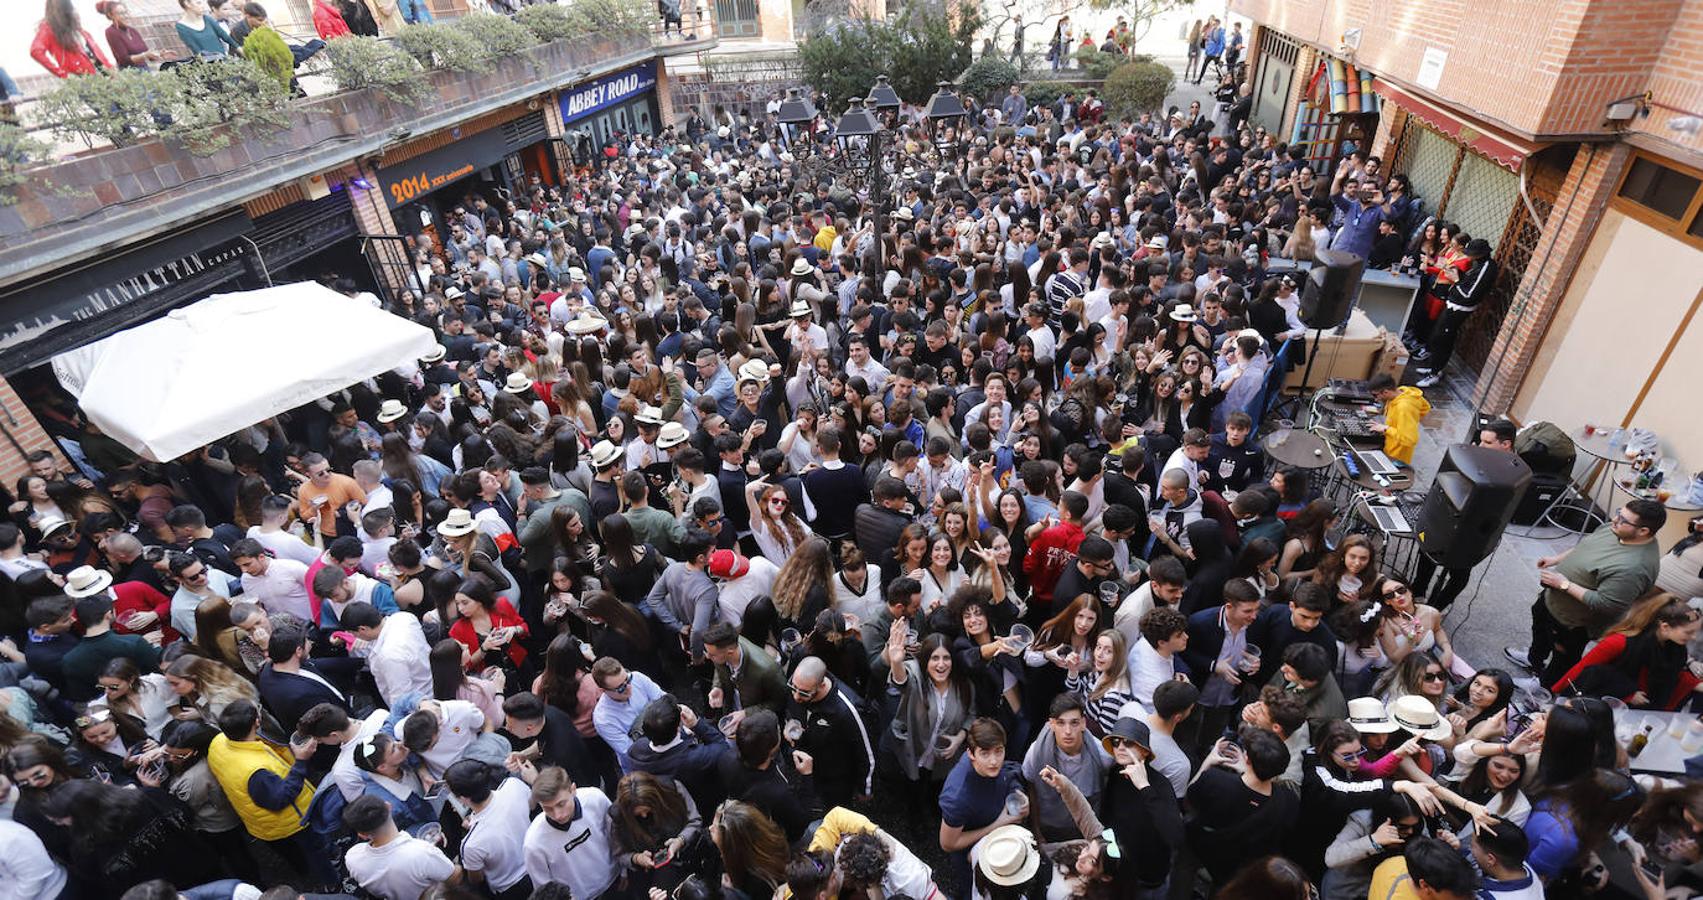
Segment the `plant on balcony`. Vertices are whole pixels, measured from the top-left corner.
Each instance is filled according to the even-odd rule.
[[[539,44],[537,37],[529,30],[509,17],[488,13],[473,13],[452,22],[449,26],[481,44],[497,58],[512,56],[523,52]]]
[[[539,41],[547,43],[572,37],[584,33],[581,29],[582,22],[566,7],[555,4],[540,4],[523,7],[515,16],[515,21],[533,33]]]
[[[419,63],[405,51],[387,42],[374,38],[351,36],[329,41],[324,51],[331,64],[331,74],[339,89],[348,91],[375,88],[398,103],[415,104],[424,100],[429,90]]]
[[[14,200],[13,189],[30,180],[25,170],[46,158],[51,154],[51,147],[45,142],[34,137],[17,124],[0,123],[0,204],[9,204]]]
[[[167,99],[174,81],[143,69],[130,68],[117,70],[109,75],[77,75],[63,80],[42,95],[38,108],[42,121],[51,125],[56,135],[64,140],[83,140],[91,146],[103,142],[119,146],[133,143],[152,136],[171,119]]]
[[[574,0],[567,8],[576,23],[576,33],[609,34],[624,34],[647,33],[658,18],[655,0]]]
[[[252,30],[243,43],[244,56],[256,64],[264,72],[279,82],[288,91],[294,76],[294,56],[281,37],[272,27],[264,25]]]
[[[409,24],[395,36],[395,43],[427,69],[445,69],[483,74],[492,68],[496,53],[489,44],[475,36],[470,30],[433,24]]]
[[[1149,60],[1145,62],[1131,62],[1118,67],[1106,78],[1101,91],[1108,113],[1114,116],[1134,116],[1140,113],[1159,110],[1174,86],[1176,74],[1170,66]]]
[[[216,63],[175,67],[170,73],[176,83],[170,101],[171,122],[165,134],[181,139],[192,152],[205,155],[229,145],[233,132],[275,132],[288,129],[290,122],[287,110],[290,99],[290,90],[251,59],[233,58]]]

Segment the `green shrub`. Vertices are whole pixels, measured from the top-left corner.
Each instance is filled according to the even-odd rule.
[[[841,111],[849,100],[866,96],[879,75],[890,74],[892,85],[902,99],[922,104],[935,92],[938,81],[951,81],[971,65],[974,35],[981,23],[973,5],[963,5],[950,16],[929,7],[913,6],[891,19],[848,18],[805,40],[798,48],[804,81],[827,97],[830,110]]]
[[[539,4],[524,7],[515,15],[515,21],[530,31],[542,42],[547,43],[576,36],[582,33],[575,17],[568,8],[555,4]]]
[[[1116,68],[1106,79],[1101,91],[1108,113],[1115,117],[1160,110],[1174,86],[1175,74],[1171,67],[1157,62],[1131,62]]]
[[[986,55],[971,63],[958,78],[958,84],[967,95],[983,103],[997,103],[1001,94],[1021,77],[1015,65],[1005,58],[990,55]]]
[[[177,66],[169,72],[174,87],[168,100],[172,122],[161,130],[167,136],[179,138],[192,152],[204,155],[229,145],[232,132],[282,131],[290,126],[288,107],[290,99],[289,88],[253,61],[245,58],[232,58],[217,62]]]
[[[1091,78],[1103,80],[1113,71],[1128,61],[1122,54],[1104,52],[1098,49],[1079,48],[1074,55],[1077,67]]]
[[[416,103],[426,98],[427,89],[419,63],[402,49],[377,38],[350,36],[335,39],[327,43],[325,52],[331,64],[331,74],[340,90],[377,89],[399,103]]]
[[[538,44],[538,40],[534,34],[516,21],[505,16],[488,13],[473,13],[456,20],[448,26],[477,41],[494,57],[501,58],[521,53]]]
[[[631,34],[646,33],[657,17],[655,0],[573,0],[568,9],[575,26],[574,34]]]
[[[495,52],[486,42],[476,37],[470,29],[422,23],[406,25],[395,37],[395,43],[427,69],[448,69],[456,71],[482,73],[492,69]]]
[[[153,136],[170,116],[165,98],[171,82],[146,69],[124,68],[107,75],[75,75],[62,80],[42,96],[38,109],[42,121],[51,125],[56,135],[63,139],[126,145]]]
[[[0,123],[0,204],[8,204],[15,200],[11,190],[29,180],[26,170],[49,157],[52,148],[46,143],[32,136],[20,126],[9,123]]]
[[[1029,83],[1024,90],[1025,96],[1031,106],[1054,104],[1062,97],[1064,90],[1072,88],[1068,83],[1050,80],[1038,80]]]
[[[244,57],[253,62],[265,73],[289,90],[294,74],[294,56],[279,34],[268,24],[252,30],[243,43]]]

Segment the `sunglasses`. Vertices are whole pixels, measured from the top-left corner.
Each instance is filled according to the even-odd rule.
[[[801,697],[808,697],[815,693],[816,687],[806,688],[802,688],[797,685],[789,684],[789,690],[794,696]]]
[[[612,694],[618,694],[626,691],[632,685],[632,676],[629,672],[622,682],[613,688],[607,687],[601,688],[605,693]]]
[[[1401,595],[1405,595],[1410,593],[1410,589],[1405,586],[1397,586],[1389,590],[1384,591],[1381,596],[1385,599],[1392,599]]]
[[[1350,762],[1362,759],[1367,752],[1363,748],[1350,752],[1338,752],[1336,755],[1344,762]]]
[[[782,498],[772,498],[767,502],[772,506],[782,508],[789,506],[789,500]]]
[[[1422,681],[1427,682],[1441,682],[1445,680],[1445,676],[1440,672],[1425,672],[1422,677]]]

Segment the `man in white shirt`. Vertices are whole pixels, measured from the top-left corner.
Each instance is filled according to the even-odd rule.
[[[312,619],[311,606],[305,583],[307,566],[293,559],[272,557],[257,538],[244,538],[231,546],[231,558],[240,571],[244,599],[256,603],[269,613],[289,613],[308,623]]]
[[[450,765],[461,759],[467,749],[481,733],[493,730],[495,724],[488,721],[477,705],[469,701],[425,699],[420,701],[417,709],[403,718],[394,728],[394,735],[422,760],[428,772],[435,778],[441,778]]]
[[[541,812],[531,823],[525,834],[523,849],[527,876],[534,885],[557,883],[567,885],[574,897],[598,898],[608,891],[624,868],[616,864],[609,835],[611,801],[602,791],[591,787],[576,787],[565,771],[557,767],[549,767],[539,773],[532,786],[532,799],[540,805]]]
[[[297,725],[297,730],[324,745],[339,747],[339,755],[332,765],[329,777],[343,795],[346,802],[351,802],[364,792],[365,782],[354,760],[355,749],[366,739],[381,732],[391,713],[385,709],[377,709],[364,719],[352,719],[345,710],[331,703],[321,703],[303,713]]]
[[[642,672],[630,671],[612,657],[602,657],[593,664],[591,675],[601,694],[593,713],[594,728],[615,753],[623,773],[632,770],[626,753],[632,744],[631,731],[645,706],[665,693],[657,684]]]
[[[346,806],[342,815],[345,826],[364,841],[349,848],[345,856],[346,866],[351,876],[367,891],[383,900],[415,900],[429,888],[442,883],[459,883],[463,873],[437,846],[400,831],[395,824],[386,801],[376,796],[361,796]]]
[[[394,706],[408,694],[430,696],[433,684],[428,660],[430,651],[418,618],[406,612],[397,612],[384,617],[369,603],[355,600],[340,612],[339,621],[358,640],[351,654],[366,657],[369,669],[386,706]]]
[[[1152,609],[1140,618],[1139,626],[1142,637],[1129,650],[1127,662],[1132,697],[1150,712],[1153,708],[1153,693],[1160,684],[1178,679],[1177,654],[1188,644],[1187,617],[1175,607],[1164,606]]]
[[[0,572],[14,581],[30,570],[50,568],[44,561],[24,554],[25,541],[23,531],[13,522],[0,522]]]
[[[854,333],[848,343],[848,359],[845,367],[846,375],[854,377],[862,377],[869,386],[871,394],[879,395],[890,375],[889,370],[872,358],[865,338],[860,334]]]
[[[774,579],[780,569],[763,556],[748,558],[734,550],[721,549],[711,554],[707,572],[718,587],[718,604],[723,620],[731,623],[737,627],[742,623],[744,611],[755,598],[770,595]]]
[[[366,502],[359,507],[359,513],[352,517],[356,525],[360,524],[359,517],[373,510],[392,507],[394,500],[393,490],[383,484],[383,473],[382,466],[376,459],[356,460],[351,469],[354,479],[366,494]]]
[[[362,555],[359,567],[361,572],[367,575],[376,575],[380,564],[388,562],[390,549],[397,541],[395,534],[395,510],[387,506],[373,509],[362,515],[357,534],[362,544]]]
[[[525,869],[524,839],[531,821],[529,779],[536,780],[537,774],[529,761],[520,763],[519,777],[508,777],[493,789],[490,766],[476,760],[462,760],[450,766],[443,776],[450,792],[471,810],[467,823],[467,832],[461,844],[460,860],[467,878],[472,883],[485,882],[489,893],[498,900],[517,900],[530,896],[533,888]]]
[[[1210,458],[1211,448],[1211,437],[1205,430],[1200,428],[1190,428],[1184,432],[1181,446],[1170,455],[1160,471],[1165,472],[1178,469],[1182,470],[1188,474],[1190,487],[1197,487],[1205,483],[1205,474],[1201,467]]]
[[[318,550],[283,528],[294,502],[288,498],[278,495],[271,495],[261,501],[261,524],[250,527],[246,536],[257,541],[277,558],[291,560],[301,563],[304,567],[312,564],[318,559]]]

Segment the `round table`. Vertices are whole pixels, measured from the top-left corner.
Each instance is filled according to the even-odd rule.
[[[1593,433],[1587,435],[1585,428],[1581,427],[1569,433],[1577,450],[1593,458],[1587,478],[1591,485],[1589,494],[1579,489],[1580,498],[1588,502],[1581,512],[1583,519],[1578,530],[1558,522],[1552,515],[1557,506],[1562,506],[1566,495],[1563,491],[1538,519],[1537,525],[1545,523],[1582,535],[1592,530],[1590,522],[1605,523],[1608,506],[1613,500],[1613,487],[1604,487],[1615,482],[1614,471],[1617,467],[1627,465],[1631,461],[1624,455],[1624,446],[1611,446],[1610,440],[1616,429],[1593,427]],[[1594,511],[1599,507],[1605,510],[1604,515]]]
[[[1394,475],[1386,476],[1387,484],[1381,484],[1375,480],[1372,474],[1362,469],[1358,475],[1350,475],[1340,456],[1334,456],[1333,459],[1337,469],[1345,479],[1364,490],[1379,492],[1384,491],[1405,492],[1413,486],[1415,478],[1412,468],[1401,468]]]
[[[1333,457],[1324,439],[1308,431],[1290,428],[1272,432],[1261,439],[1261,446],[1272,459],[1282,464],[1306,470],[1322,469],[1331,465]]]

